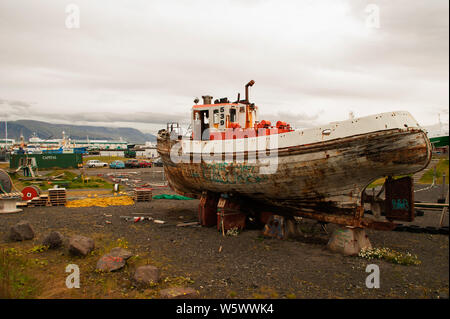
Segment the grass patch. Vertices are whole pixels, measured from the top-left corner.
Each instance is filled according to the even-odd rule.
[[[25,258],[14,248],[2,248],[0,251],[0,299],[7,299],[11,298],[16,299],[33,298],[37,292],[37,280],[29,274],[27,272],[28,269],[33,266],[31,261]]]
[[[89,235],[95,240],[95,248],[93,252],[84,257],[71,255],[66,249],[48,249],[44,246],[32,241],[6,246],[0,245],[0,298],[44,298],[48,299],[71,298],[81,299],[118,298],[158,298],[160,290],[165,288],[192,285],[194,281],[189,273],[174,274],[168,271],[168,259],[154,259],[145,254],[141,256],[136,253],[137,247],[129,243],[126,237],[118,237],[113,234],[93,233]],[[96,272],[96,265],[101,256],[111,251],[115,247],[121,247],[132,251],[135,255],[128,260],[124,268],[115,272]],[[139,266],[148,264],[153,265],[159,268],[164,275],[160,281],[154,284],[139,286],[132,280],[135,269]],[[69,274],[64,271],[68,264],[77,264],[80,269],[80,288],[70,289],[66,287],[66,279]],[[68,236],[73,233],[61,230]]]
[[[363,249],[359,252],[358,256],[369,260],[378,259],[382,259],[395,264],[406,265],[419,265],[421,262],[416,255],[412,255],[412,254],[408,252],[404,254],[387,248],[373,248],[371,249]]]
[[[48,250],[49,247],[44,245],[38,245],[31,248],[31,249],[26,252],[30,253],[40,253],[45,251]]]
[[[366,189],[376,188],[374,187],[382,186],[387,178],[388,177],[382,177],[384,178],[380,178],[374,181],[366,187],[368,188]],[[393,181],[394,180],[409,176],[411,177],[414,175],[412,174],[408,174],[406,175],[393,176],[392,179],[393,177]]]
[[[60,175],[62,175],[64,176],[60,178],[71,180],[72,180],[78,177],[78,175],[77,174],[70,171],[64,170],[55,170],[46,174],[45,176],[52,177]]]
[[[13,177],[14,184],[19,188],[22,187],[34,185],[38,185],[41,190],[47,190],[54,187],[56,185],[70,189],[84,189],[101,188],[112,189],[114,184],[100,177],[96,177],[90,176],[88,180],[83,181],[80,175],[70,171],[62,170],[55,170],[50,172],[45,175],[47,177],[62,175],[62,176],[58,178],[60,180],[50,181],[41,181],[37,183],[34,181],[19,181],[17,176]]]
[[[376,180],[367,186],[367,189],[376,188],[374,187],[382,186],[384,183],[386,179],[386,177],[382,178]]]
[[[449,160],[447,159],[440,159],[436,166],[436,184],[442,184],[443,178],[443,174],[447,175],[446,176],[446,184],[449,184]],[[434,172],[434,168],[429,168],[423,175],[419,181],[421,183],[427,184],[431,184],[433,181]]]
[[[113,188],[113,184],[100,177],[90,177],[90,181],[84,182],[80,179],[75,180],[71,182],[71,183],[67,188],[71,189],[98,188],[104,188],[111,189]]]
[[[163,283],[165,283],[172,287],[182,287],[184,286],[193,284],[195,282],[190,277],[178,276],[176,277],[168,277],[164,278]]]
[[[104,236],[103,234],[100,234],[92,236],[96,244],[96,249],[93,250],[90,254],[93,256],[100,256],[110,252],[113,248],[120,247],[125,249],[129,249],[129,244],[127,240],[125,238],[121,237],[114,240],[114,239],[109,236]]]
[[[252,297],[256,299],[278,299],[279,297],[279,295],[277,291],[273,288],[264,286],[265,287],[261,287],[258,291],[253,293]]]

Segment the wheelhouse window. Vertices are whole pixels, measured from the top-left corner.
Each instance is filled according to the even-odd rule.
[[[236,109],[232,108],[230,110],[230,122],[235,122],[236,120]]]
[[[218,124],[219,122],[219,112],[216,108],[213,112],[213,124]]]

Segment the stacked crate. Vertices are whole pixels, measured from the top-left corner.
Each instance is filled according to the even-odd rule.
[[[151,201],[152,199],[152,189],[150,188],[135,188],[134,191],[134,198],[135,202],[140,202]]]
[[[32,198],[31,200],[27,201],[27,206],[30,207],[38,207],[47,206],[48,204],[49,196],[47,195],[40,195],[40,196]]]
[[[52,188],[54,189],[49,189],[49,201],[52,207],[53,206],[63,206],[65,205],[67,201],[66,194],[66,189],[64,188]]]

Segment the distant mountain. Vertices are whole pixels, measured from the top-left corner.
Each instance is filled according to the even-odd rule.
[[[39,138],[46,139],[55,139],[62,138],[62,132],[63,130],[70,139],[86,139],[87,136],[91,139],[117,140],[121,137],[124,140],[130,143],[142,144],[147,141],[156,142],[156,136],[152,134],[143,133],[137,129],[124,127],[116,128],[97,126],[69,125],[63,124],[54,124],[45,122],[30,120],[19,120],[8,122],[8,138],[12,138],[18,141],[22,133],[26,141],[31,137],[33,133],[36,133]],[[5,122],[0,122],[0,137],[3,138],[5,133]]]

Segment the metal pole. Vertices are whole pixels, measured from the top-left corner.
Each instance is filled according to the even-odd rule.
[[[445,197],[445,183],[446,177],[445,173],[443,173],[442,190],[442,194],[441,198],[444,199]]]
[[[443,224],[446,212],[448,211],[448,207],[444,207],[442,210],[441,216],[440,218],[439,227],[443,227]],[[446,200],[445,198],[445,203],[448,204],[449,198],[449,191],[447,191]]]

